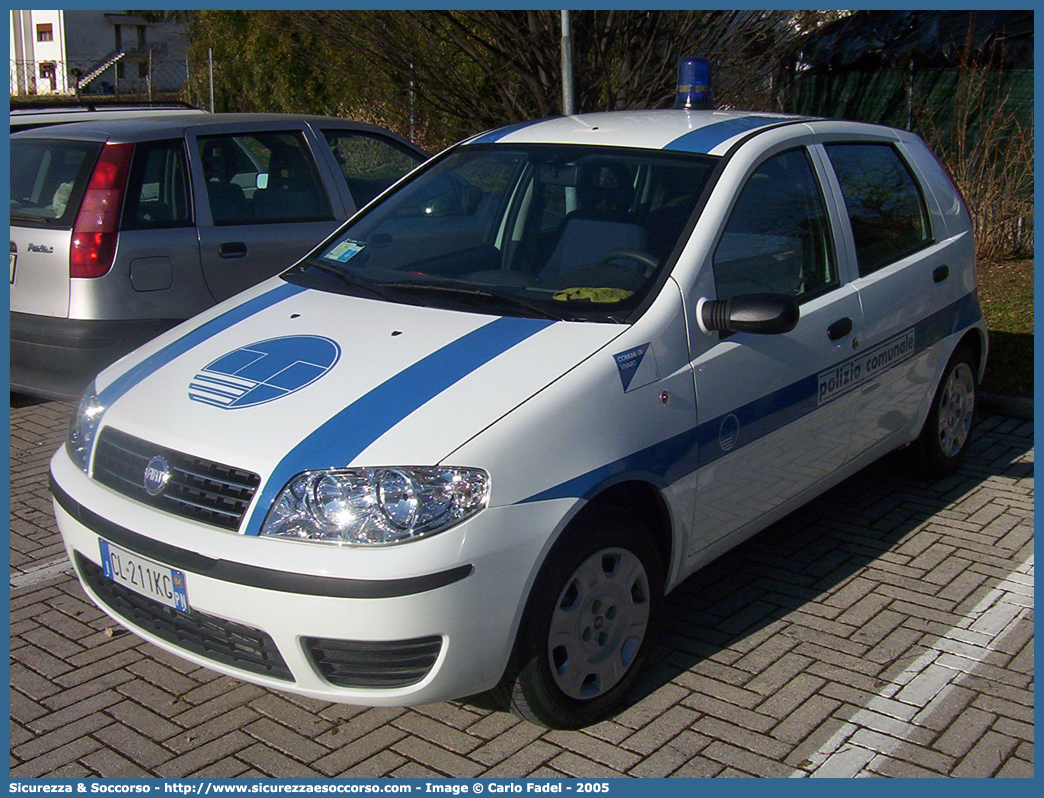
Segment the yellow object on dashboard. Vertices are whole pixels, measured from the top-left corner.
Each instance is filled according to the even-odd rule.
[[[587,301],[597,303],[611,303],[620,302],[632,296],[633,292],[624,289],[612,288],[577,287],[562,290],[553,295],[553,299],[559,301]]]

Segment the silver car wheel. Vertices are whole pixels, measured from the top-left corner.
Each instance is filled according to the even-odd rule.
[[[940,450],[946,457],[954,457],[960,452],[968,437],[974,413],[975,395],[975,383],[971,369],[965,362],[959,362],[951,372],[944,387],[939,406],[937,431]]]
[[[556,602],[549,629],[548,652],[552,675],[557,686],[570,698],[588,700],[603,694],[611,689],[624,677],[639,651],[649,625],[650,609],[650,590],[646,570],[638,557],[626,548],[608,548],[597,552],[582,563],[567,581]]]

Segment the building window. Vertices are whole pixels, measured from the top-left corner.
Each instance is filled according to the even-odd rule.
[[[56,66],[54,62],[41,62],[39,65],[39,74],[41,81],[45,81],[49,83],[51,93],[57,90],[56,80]]]
[[[148,77],[149,70],[147,62],[141,61],[138,65],[138,76],[140,79],[144,79]]]
[[[36,25],[37,42],[48,42],[53,41],[53,26],[49,23]]]

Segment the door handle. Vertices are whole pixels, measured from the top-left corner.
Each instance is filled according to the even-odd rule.
[[[933,281],[938,284],[946,280],[949,274],[949,269],[947,265],[941,265],[932,272]]]
[[[851,333],[853,328],[853,323],[851,318],[847,317],[843,317],[830,325],[827,329],[827,333],[829,340],[834,341],[841,339]]]
[[[218,245],[218,254],[221,258],[230,259],[241,258],[247,255],[247,247],[245,243],[241,242],[227,242]]]

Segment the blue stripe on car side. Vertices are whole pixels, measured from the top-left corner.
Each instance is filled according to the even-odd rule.
[[[796,121],[799,117],[789,118],[758,116],[745,116],[714,123],[689,132],[667,144],[663,149],[706,154],[725,141],[735,136],[755,129],[788,121]]]
[[[758,399],[699,424],[695,427],[609,464],[580,475],[520,501],[524,503],[562,498],[588,498],[612,483],[615,477],[644,478],[659,487],[670,485],[683,477],[756,441],[815,411],[818,406],[818,372]],[[965,330],[982,317],[977,297],[973,292],[914,325],[917,354],[929,348],[950,335]],[[743,433],[733,448],[726,452],[718,445],[722,422],[729,415],[736,415]]]
[[[374,388],[321,425],[283,458],[269,477],[253,511],[245,535],[258,535],[265,517],[279,493],[291,478],[304,471],[345,466],[385,433],[422,406],[480,367],[554,323],[548,320],[505,317],[491,322],[442,347]]]
[[[308,289],[286,283],[236,306],[187,333],[167,346],[149,356],[117,378],[99,393],[99,401],[103,406],[108,407],[134,386],[178,357],[239,322],[286,299],[294,296]]]

